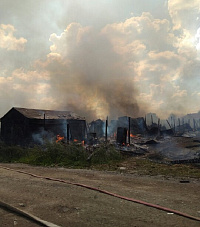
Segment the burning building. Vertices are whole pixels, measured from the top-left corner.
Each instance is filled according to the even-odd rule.
[[[82,141],[85,139],[86,129],[86,122],[85,118],[81,117],[74,113],[70,111],[66,111],[44,110],[35,109],[19,108],[14,107],[4,115],[1,119],[1,136],[3,140],[8,144],[12,144],[27,145],[33,143],[42,143],[43,139],[50,140],[55,139],[58,135],[66,139],[74,141]]]

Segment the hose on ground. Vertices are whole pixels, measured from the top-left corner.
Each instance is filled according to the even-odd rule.
[[[59,182],[63,183],[77,186],[85,188],[105,194],[118,198],[132,202],[144,205],[150,207],[158,209],[166,212],[173,213],[180,216],[200,222],[200,218],[184,213],[179,211],[161,206],[143,201],[119,195],[108,191],[97,188],[83,184],[70,182],[60,179],[48,177],[43,176],[30,173],[25,171],[8,168],[9,167],[0,166],[0,168],[24,174],[34,177],[42,179],[44,179]]]

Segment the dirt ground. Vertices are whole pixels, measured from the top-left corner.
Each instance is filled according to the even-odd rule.
[[[76,227],[95,226],[118,226],[123,227],[127,226],[140,227],[161,227],[159,226],[195,227],[200,226],[200,222],[195,221],[169,213],[142,205],[123,200],[83,188],[76,186],[35,178],[30,176],[0,168],[0,200],[19,208],[41,218],[42,219],[64,227],[71,226]],[[54,168],[36,167],[20,164],[2,164],[0,165],[19,170],[22,170],[40,175],[63,179],[71,182],[82,183],[125,196],[174,209],[200,218],[200,192],[199,194],[200,183],[200,179],[190,179],[190,183],[180,183],[180,179],[176,178],[171,179],[158,176],[141,176],[134,174],[122,174],[113,172],[109,172],[89,170],[79,170],[60,168]],[[38,225],[6,211],[0,208],[0,227],[6,227],[16,226],[23,227],[34,227]]]

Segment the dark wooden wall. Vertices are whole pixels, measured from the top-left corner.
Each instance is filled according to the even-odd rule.
[[[11,109],[1,120],[1,135],[3,140],[8,144],[23,144],[27,143],[27,138],[30,136],[29,131],[29,123],[28,119],[21,114],[17,111],[15,109]]]
[[[4,142],[8,144],[21,145],[27,145],[35,143],[40,143],[44,139],[55,141],[58,134],[61,136],[67,137],[67,124],[69,124],[70,132],[70,139],[72,140],[77,139],[75,140],[81,141],[85,139],[86,131],[86,124],[85,120],[75,120],[73,119],[69,120],[55,119],[53,120],[49,119],[43,120],[45,119],[31,119],[27,118],[13,108],[1,119],[1,135]]]

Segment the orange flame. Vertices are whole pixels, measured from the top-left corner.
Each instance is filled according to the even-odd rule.
[[[78,142],[78,140],[76,139],[74,139],[74,142]]]
[[[64,137],[63,137],[59,135],[57,135],[56,138],[57,138],[56,143],[58,143],[60,141],[64,140]]]
[[[84,139],[81,143],[81,144],[83,147],[85,143]]]
[[[131,134],[130,135],[131,138],[137,137],[135,135]]]

